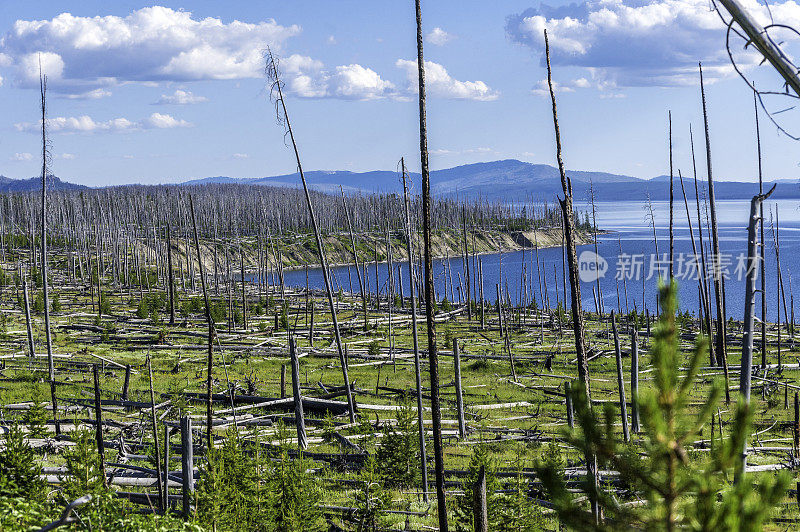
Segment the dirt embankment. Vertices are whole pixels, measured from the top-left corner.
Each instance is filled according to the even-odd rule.
[[[239,257],[240,249],[244,254],[245,269],[249,270],[257,268],[260,249],[268,254],[268,266],[271,270],[275,265],[273,249],[280,254],[285,269],[319,266],[316,241],[312,233],[273,237],[272,242],[268,240],[259,244],[252,237],[228,244],[232,270],[238,272],[240,261]],[[524,248],[544,248],[561,246],[563,231],[558,227],[525,231],[507,232],[496,230],[486,230],[474,231],[468,235],[468,251],[482,254],[520,250]],[[399,230],[389,234],[356,234],[356,246],[358,250],[359,261],[386,261],[388,249],[390,245],[393,260],[398,261],[407,259],[405,234]],[[353,258],[349,233],[329,233],[323,239],[327,258],[331,266],[353,264]],[[461,255],[464,245],[462,233],[455,231],[436,231],[432,236],[432,250],[435,258],[457,257]],[[173,260],[185,265],[187,254],[196,265],[196,253],[188,240],[175,239],[173,243]],[[214,251],[209,242],[200,243],[206,272],[213,272]],[[218,268],[225,270],[226,250],[228,243],[217,243]],[[592,243],[592,233],[584,231],[576,231],[578,245]],[[413,251],[417,255],[421,253],[422,238],[420,233]]]

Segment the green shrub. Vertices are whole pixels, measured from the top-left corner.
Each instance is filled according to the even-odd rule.
[[[100,307],[100,311],[102,315],[107,315],[111,314],[112,307],[110,298],[105,294],[101,299]]]
[[[451,349],[453,345],[454,335],[453,331],[450,327],[446,327],[444,333],[444,347],[448,349]]]
[[[376,453],[378,471],[388,486],[409,488],[407,487],[418,486],[421,480],[420,464],[421,460],[419,442],[418,426],[415,412],[408,403],[403,403],[397,413],[397,426],[384,425],[381,444]]]
[[[501,487],[496,475],[497,467],[496,461],[492,459],[489,447],[485,444],[475,445],[468,467],[468,474],[463,480],[463,494],[457,497],[454,505],[456,528],[457,532],[465,532],[474,530],[473,517],[473,509],[474,487],[479,478],[480,469],[484,469],[486,481],[487,507],[489,530],[498,530],[500,519],[500,495],[496,493]]]
[[[34,313],[38,314],[42,314],[44,312],[45,308],[43,294],[41,293],[37,293],[34,299],[33,305],[33,309]]]
[[[137,305],[136,316],[141,319],[145,319],[149,316],[150,310],[149,304],[147,298],[142,298]]]
[[[757,476],[743,473],[741,451],[750,434],[752,414],[748,406],[741,402],[734,408],[728,436],[712,443],[712,452],[702,458],[684,447],[696,440],[705,424],[719,404],[723,385],[716,380],[698,408],[689,408],[690,403],[697,400],[692,394],[698,373],[706,356],[707,340],[700,336],[688,360],[684,360],[680,350],[678,329],[675,318],[677,286],[674,281],[669,286],[660,286],[659,300],[661,309],[651,348],[653,386],[639,393],[642,425],[641,444],[636,447],[625,444],[613,427],[619,414],[607,403],[602,421],[589,405],[585,391],[576,386],[572,393],[576,420],[581,430],[564,432],[564,439],[585,457],[596,457],[598,469],[620,471],[621,479],[644,505],[628,506],[614,493],[602,485],[595,489],[590,481],[583,483],[580,488],[602,508],[606,521],[602,529],[633,529],[656,530],[684,529],[705,530],[760,530],[771,509],[785,497],[790,477],[785,474]],[[540,463],[535,469],[562,524],[577,530],[598,529],[594,517],[567,487],[563,472],[552,464]],[[741,477],[736,483],[730,480],[738,473]]]
[[[218,323],[227,320],[227,306],[224,302],[220,301],[218,302],[210,304],[210,311],[212,320],[214,323]]]
[[[285,303],[282,307],[280,317],[280,328],[284,330],[288,330],[289,325],[288,316],[288,308]]]
[[[373,340],[368,346],[368,354],[371,356],[377,356],[380,354],[381,346],[381,342],[378,340]]]
[[[322,494],[316,476],[308,472],[309,464],[303,459],[292,460],[284,453],[280,460],[274,463],[245,449],[235,429],[230,428],[222,446],[212,449],[207,462],[204,466],[197,490],[197,509],[200,522],[222,530],[238,531],[265,530],[284,532],[313,532],[327,530],[327,526],[318,507]]]
[[[66,475],[61,479],[62,495],[68,502],[86,494],[97,494],[105,491],[102,473],[102,466],[93,434],[88,430],[79,430],[72,434],[72,438],[75,445],[66,448],[64,455],[66,462]]]
[[[0,530],[37,530],[43,525],[58,519],[61,509],[46,501],[25,496],[8,497],[0,495]]]
[[[303,459],[289,459],[288,455],[284,453],[272,472],[269,483],[270,499],[269,504],[270,512],[271,530],[278,532],[321,532],[329,529],[318,505],[323,501],[323,494],[317,478],[314,473],[309,472],[310,463]]]
[[[33,386],[32,406],[23,413],[22,418],[23,423],[28,427],[29,432],[32,437],[43,437],[46,433],[46,426],[49,416],[47,411],[41,402],[41,396],[37,387]]]
[[[23,432],[20,426],[14,422],[10,427],[5,439],[4,446],[0,453],[0,497],[25,497],[33,501],[40,501],[44,500],[46,484],[39,476],[41,468],[36,459],[32,448],[25,442]]]
[[[358,530],[371,531],[384,530],[390,523],[384,511],[391,503],[391,497],[384,489],[380,481],[376,456],[370,456],[361,472],[361,488],[356,492],[354,502],[355,510],[355,517],[359,524]]]

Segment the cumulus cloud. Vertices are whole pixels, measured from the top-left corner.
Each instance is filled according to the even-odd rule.
[[[624,97],[623,94],[616,92],[616,85],[605,80],[600,81],[596,80],[591,80],[583,77],[564,82],[553,81],[553,88],[556,93],[572,93],[579,89],[595,88],[601,91],[601,97]],[[547,80],[543,79],[538,81],[531,90],[532,93],[542,96],[549,96],[549,88]]]
[[[238,159],[240,160],[249,158],[249,155],[245,153],[235,153],[231,155],[233,159]]]
[[[71,153],[63,153],[55,156],[56,158],[66,160],[72,160],[76,159],[76,155]]]
[[[591,68],[595,80],[623,86],[677,86],[697,83],[697,62],[704,62],[704,71],[711,80],[731,74],[732,70],[725,47],[725,26],[706,0],[589,0],[555,8],[544,5],[507,17],[506,30],[509,40],[529,47],[544,59],[543,31],[547,27],[551,50],[551,62],[555,65]],[[793,0],[784,0],[779,3],[770,3],[774,19],[796,27],[800,25],[800,6]],[[766,7],[755,0],[741,0],[745,7],[763,24],[770,23]],[[756,53],[748,51],[737,55],[737,62],[745,68],[758,64],[760,60]]]
[[[499,93],[491,88],[483,81],[460,81],[453,78],[442,65],[431,61],[425,61],[425,68],[426,90],[431,96],[452,99],[462,99],[482,101],[490,101],[495,100],[499,97]],[[408,91],[414,93],[418,92],[418,84],[417,61],[398,59],[395,65],[405,71],[409,82]]]
[[[148,128],[165,129],[190,126],[190,123],[184,120],[175,118],[168,114],[154,113],[152,115],[141,122],[141,127]]]
[[[286,40],[300,33],[298,25],[283,26],[272,19],[256,23],[233,21],[227,24],[217,17],[197,18],[190,12],[155,6],[133,11],[126,16],[81,17],[63,13],[49,20],[18,20],[0,40],[0,67],[14,67],[16,85],[23,87],[38,87],[40,60],[52,90],[82,99],[100,98],[109,94],[108,87],[131,82],[152,85],[166,81],[187,82],[202,80],[231,80],[262,77],[264,64],[262,52],[267,45],[280,54]],[[288,92],[304,98],[336,98],[354,100],[368,100],[396,95],[395,86],[371,69],[355,63],[328,68],[321,62],[305,56],[292,55],[284,58],[281,64]],[[172,94],[165,94],[155,103],[182,105],[206,101],[204,97],[192,95],[188,90],[180,89]],[[335,44],[335,37],[328,43]]]
[[[18,82],[23,86],[35,85],[38,81],[38,64],[40,56],[43,67],[56,90],[66,90],[70,87],[90,86],[98,87],[126,81],[176,81],[253,78],[261,77],[263,69],[262,51],[267,44],[278,50],[286,40],[300,32],[298,25],[284,26],[271,19],[256,23],[247,23],[236,20],[226,24],[219,18],[195,18],[190,11],[178,11],[165,7],[155,6],[137,10],[124,17],[114,16],[81,17],[63,13],[49,20],[17,20],[0,41],[0,64],[10,63],[16,66]]]
[[[21,56],[17,61],[18,71],[18,75],[29,85],[38,85],[39,81],[40,72],[45,73],[48,79],[52,81],[59,81],[62,77],[65,64],[62,58],[58,53],[44,52],[29,53]]]
[[[102,88],[92,90],[75,94],[68,94],[63,97],[70,99],[78,99],[82,100],[91,99],[99,99],[111,96],[113,94],[109,90]]]
[[[167,114],[155,113],[140,121],[132,121],[126,118],[116,118],[105,121],[97,121],[86,115],[75,117],[55,117],[47,119],[48,130],[52,133],[80,133],[133,131],[147,129],[165,129],[192,126],[189,122],[175,118]],[[41,128],[41,120],[37,122],[25,122],[13,124],[17,130],[23,132],[39,132]]]
[[[160,98],[154,103],[162,105],[164,104],[181,105],[187,105],[200,103],[208,101],[208,98],[202,96],[198,96],[187,90],[178,89],[171,95],[162,94]]]
[[[442,46],[453,40],[456,37],[439,27],[435,27],[432,31],[426,34],[426,41],[431,44],[439,46]]]
[[[303,55],[294,54],[281,61],[280,66],[289,92],[304,98],[335,98],[351,100],[372,100],[380,98],[397,96],[397,91],[392,83],[381,78],[379,74],[373,70],[358,64],[343,65],[335,67],[332,71],[325,68],[322,62]]]
[[[574,87],[581,88],[587,88],[591,86],[590,82],[585,78],[580,78],[573,80]]]
[[[31,153],[25,152],[21,152],[23,153],[15,153],[10,159],[13,161],[20,161],[18,162],[26,161],[30,161],[33,159],[33,155]]]
[[[394,86],[391,82],[383,80],[375,71],[357,64],[336,67],[329,80],[329,92],[339,98],[365,100],[380,98],[394,93]]]
[[[542,96],[549,96],[549,86],[547,80],[539,80],[531,91],[535,94]],[[574,92],[575,88],[570,85],[553,81],[553,88],[556,93],[565,93]]]

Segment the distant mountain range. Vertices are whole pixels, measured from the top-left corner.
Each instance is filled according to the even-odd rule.
[[[510,201],[541,200],[553,201],[556,196],[563,194],[558,168],[548,165],[527,163],[516,160],[502,160],[490,162],[470,164],[431,172],[431,186],[433,194]],[[654,200],[666,200],[669,196],[669,175],[646,179],[603,172],[579,171],[567,171],[572,184],[574,199],[579,203],[590,199],[590,182],[594,185],[595,200],[599,201],[644,200],[649,196]],[[375,171],[360,173],[345,171],[311,171],[304,174],[310,187],[323,192],[339,192],[339,185],[347,192],[402,192],[402,184],[396,171]],[[242,178],[216,177],[187,181],[182,185],[197,185],[215,183],[229,183],[297,187],[302,186],[298,173],[260,178]],[[715,181],[715,198],[720,199],[748,199],[758,192],[757,184],[748,182]],[[800,183],[797,179],[774,181],[779,184],[773,198],[800,198]],[[683,178],[687,197],[694,198],[694,180]],[[679,179],[674,177],[674,192],[676,199],[683,199]],[[410,175],[415,190],[419,190],[420,174],[414,172]],[[767,190],[773,183],[765,183]],[[705,180],[700,180],[701,191]]]
[[[10,193],[29,192],[41,190],[41,177],[35,177],[27,179],[12,179],[0,174],[0,193]],[[90,188],[83,185],[75,184],[63,181],[59,178],[54,176],[50,176],[47,183],[49,190],[78,190]]]
[[[547,165],[527,163],[516,160],[502,160],[460,166],[431,172],[431,187],[434,195],[505,201],[547,200],[552,201],[562,192],[558,168]],[[649,197],[654,200],[665,200],[669,198],[669,176],[662,176],[646,179],[602,172],[580,171],[569,171],[575,202],[589,201],[591,182],[594,186],[595,200],[600,201],[643,200]],[[360,173],[347,171],[309,171],[304,174],[310,187],[321,192],[338,193],[340,186],[347,193],[361,192],[366,193],[380,192],[395,193],[402,192],[402,184],[397,171],[373,171]],[[282,187],[301,187],[298,173],[259,178],[235,178],[220,176],[186,181],[179,185],[222,184],[226,183]],[[715,195],[717,199],[749,199],[758,191],[757,184],[750,182],[715,181]],[[779,183],[773,198],[800,198],[800,183],[796,178],[765,183],[765,189]],[[33,190],[39,187],[38,178],[15,180],[0,176],[0,192],[13,192]],[[54,189],[87,188],[54,178]],[[694,198],[694,180],[683,178],[687,197]],[[412,191],[418,192],[420,188],[420,173],[411,173]],[[676,200],[682,200],[680,182],[675,175],[674,192]],[[698,182],[702,191],[704,179]]]

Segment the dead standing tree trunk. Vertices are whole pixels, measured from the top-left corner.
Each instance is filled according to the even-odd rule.
[[[707,332],[710,338],[712,334],[711,304],[710,301],[710,291],[708,286],[707,277],[708,270],[707,267],[705,249],[703,238],[703,229],[700,208],[700,199],[697,176],[697,171],[692,129],[690,124],[690,142],[692,158],[696,209],[698,229],[698,241],[700,250],[701,268],[701,272],[699,276],[702,281],[702,288],[704,293],[705,305],[704,312],[705,316]],[[715,349],[713,343],[709,341],[709,350],[710,364],[715,366]]]
[[[443,532],[448,532],[447,512],[444,485],[444,469],[442,445],[438,358],[434,314],[434,299],[431,239],[431,198],[428,159],[426,115],[425,72],[423,50],[423,39],[420,0],[415,0],[418,74],[419,110],[420,150],[422,185],[423,234],[424,250],[424,283],[426,319],[428,336],[428,349],[431,389],[431,404],[433,431],[435,468],[439,530]]]
[[[419,353],[417,323],[417,313],[415,297],[414,268],[412,237],[412,229],[410,211],[410,203],[406,178],[407,178],[404,161],[401,157],[401,165],[404,193],[405,222],[406,226],[406,240],[408,256],[410,301],[412,320],[412,332],[414,356],[415,378],[417,401],[417,417],[419,434],[423,497],[424,501],[428,503],[428,483],[424,417],[422,398],[421,365]]]
[[[471,297],[472,299],[470,276],[470,270],[467,231],[466,205],[462,209],[463,240],[464,242],[464,261],[466,292],[466,300],[468,321],[472,321],[472,312]]]
[[[669,214],[669,279],[672,280],[674,272],[674,187],[673,164],[672,120],[671,119],[671,110],[668,114],[669,130],[669,165],[670,171]]]
[[[26,322],[27,342],[28,340],[29,355],[32,360],[35,356],[35,352],[31,319],[30,310],[28,288],[28,284],[26,279],[23,279],[23,299]]]
[[[360,266],[358,256],[358,252],[348,208],[345,202],[345,198],[342,187],[340,185],[340,192],[342,197],[343,209],[347,222],[351,243],[353,258],[356,269],[362,303],[362,307],[364,318],[364,331],[368,330],[368,318],[365,285]]]
[[[206,284],[202,257],[200,249],[194,205],[192,196],[189,196],[194,240],[201,276],[201,282],[205,306],[205,312],[208,329],[207,366],[206,390],[207,394],[206,402],[206,418],[207,442],[209,453],[213,446],[213,436],[212,425],[213,409],[212,392],[213,342],[215,333],[215,329],[210,309],[210,304],[206,288]]]
[[[56,434],[60,435],[60,424],[58,420],[54,361],[53,358],[50,319],[47,255],[47,206],[46,183],[50,156],[48,146],[46,120],[46,101],[47,77],[42,75],[41,62],[39,66],[40,74],[41,118],[42,150],[41,197],[41,263],[46,345],[48,361],[48,373],[51,392],[51,400]]]
[[[758,272],[756,262],[763,260],[763,254],[758,251],[758,243],[756,233],[756,227],[762,212],[761,206],[764,200],[768,198],[776,188],[774,184],[772,188],[768,193],[754,196],[751,201],[751,205],[748,228],[748,239],[747,274],[745,288],[745,300],[744,333],[742,345],[742,352],[740,374],[740,399],[749,404],[750,399],[755,305],[756,277]],[[736,478],[740,479],[746,468],[747,442],[749,438],[742,438],[741,460],[740,467],[736,471]]]
[[[319,227],[317,223],[308,187],[304,175],[296,142],[293,133],[283,95],[277,61],[269,49],[267,55],[267,76],[271,81],[273,94],[277,91],[276,107],[278,106],[278,118],[285,126],[290,138],[295,156],[298,170],[302,182],[309,213],[310,220],[314,231],[316,241],[332,319],[333,329],[343,376],[348,405],[350,422],[355,422],[355,406],[349,379],[347,363],[344,353],[330,279],[328,266]]]
[[[591,405],[590,392],[590,382],[588,372],[588,363],[585,350],[584,323],[581,301],[580,279],[578,273],[578,265],[574,232],[574,218],[572,204],[572,186],[566,175],[562,156],[560,132],[558,122],[556,100],[553,86],[549,52],[549,44],[546,29],[544,33],[548,81],[548,85],[551,98],[556,144],[556,153],[564,198],[559,200],[564,222],[567,258],[569,269],[571,292],[571,310],[574,332],[578,373],[586,398],[587,404]],[[591,502],[592,510],[595,520],[599,522],[600,512],[596,494],[598,483],[596,456],[590,454],[586,456],[588,482],[593,486],[591,496]]]
[[[702,67],[700,64],[700,73],[701,95],[705,134],[708,190],[711,218],[712,246],[712,264],[717,314],[717,332],[716,343],[717,361],[722,360],[725,382],[725,389],[726,403],[730,403],[730,399],[726,343],[726,327],[724,303],[724,295],[722,285],[722,273],[720,269],[720,252],[715,203],[712,169],[710,140],[706,102],[703,79]]]
[[[766,255],[764,245],[764,227],[763,200],[760,204],[759,219],[759,242],[758,247],[761,259],[760,262],[760,278],[761,318],[760,322],[761,338],[761,362],[762,368],[766,368],[767,360],[767,349],[766,326],[767,313],[766,304],[766,272],[765,263]],[[760,131],[758,115],[758,105],[757,94],[754,90],[754,103],[755,121],[757,145],[759,190],[759,194],[763,194],[763,179],[761,149]]]
[[[167,250],[168,284],[169,304],[170,318],[169,325],[175,325],[175,300],[174,302],[175,291],[173,275],[172,250],[172,246],[170,230],[170,225],[169,222],[166,226]]]

